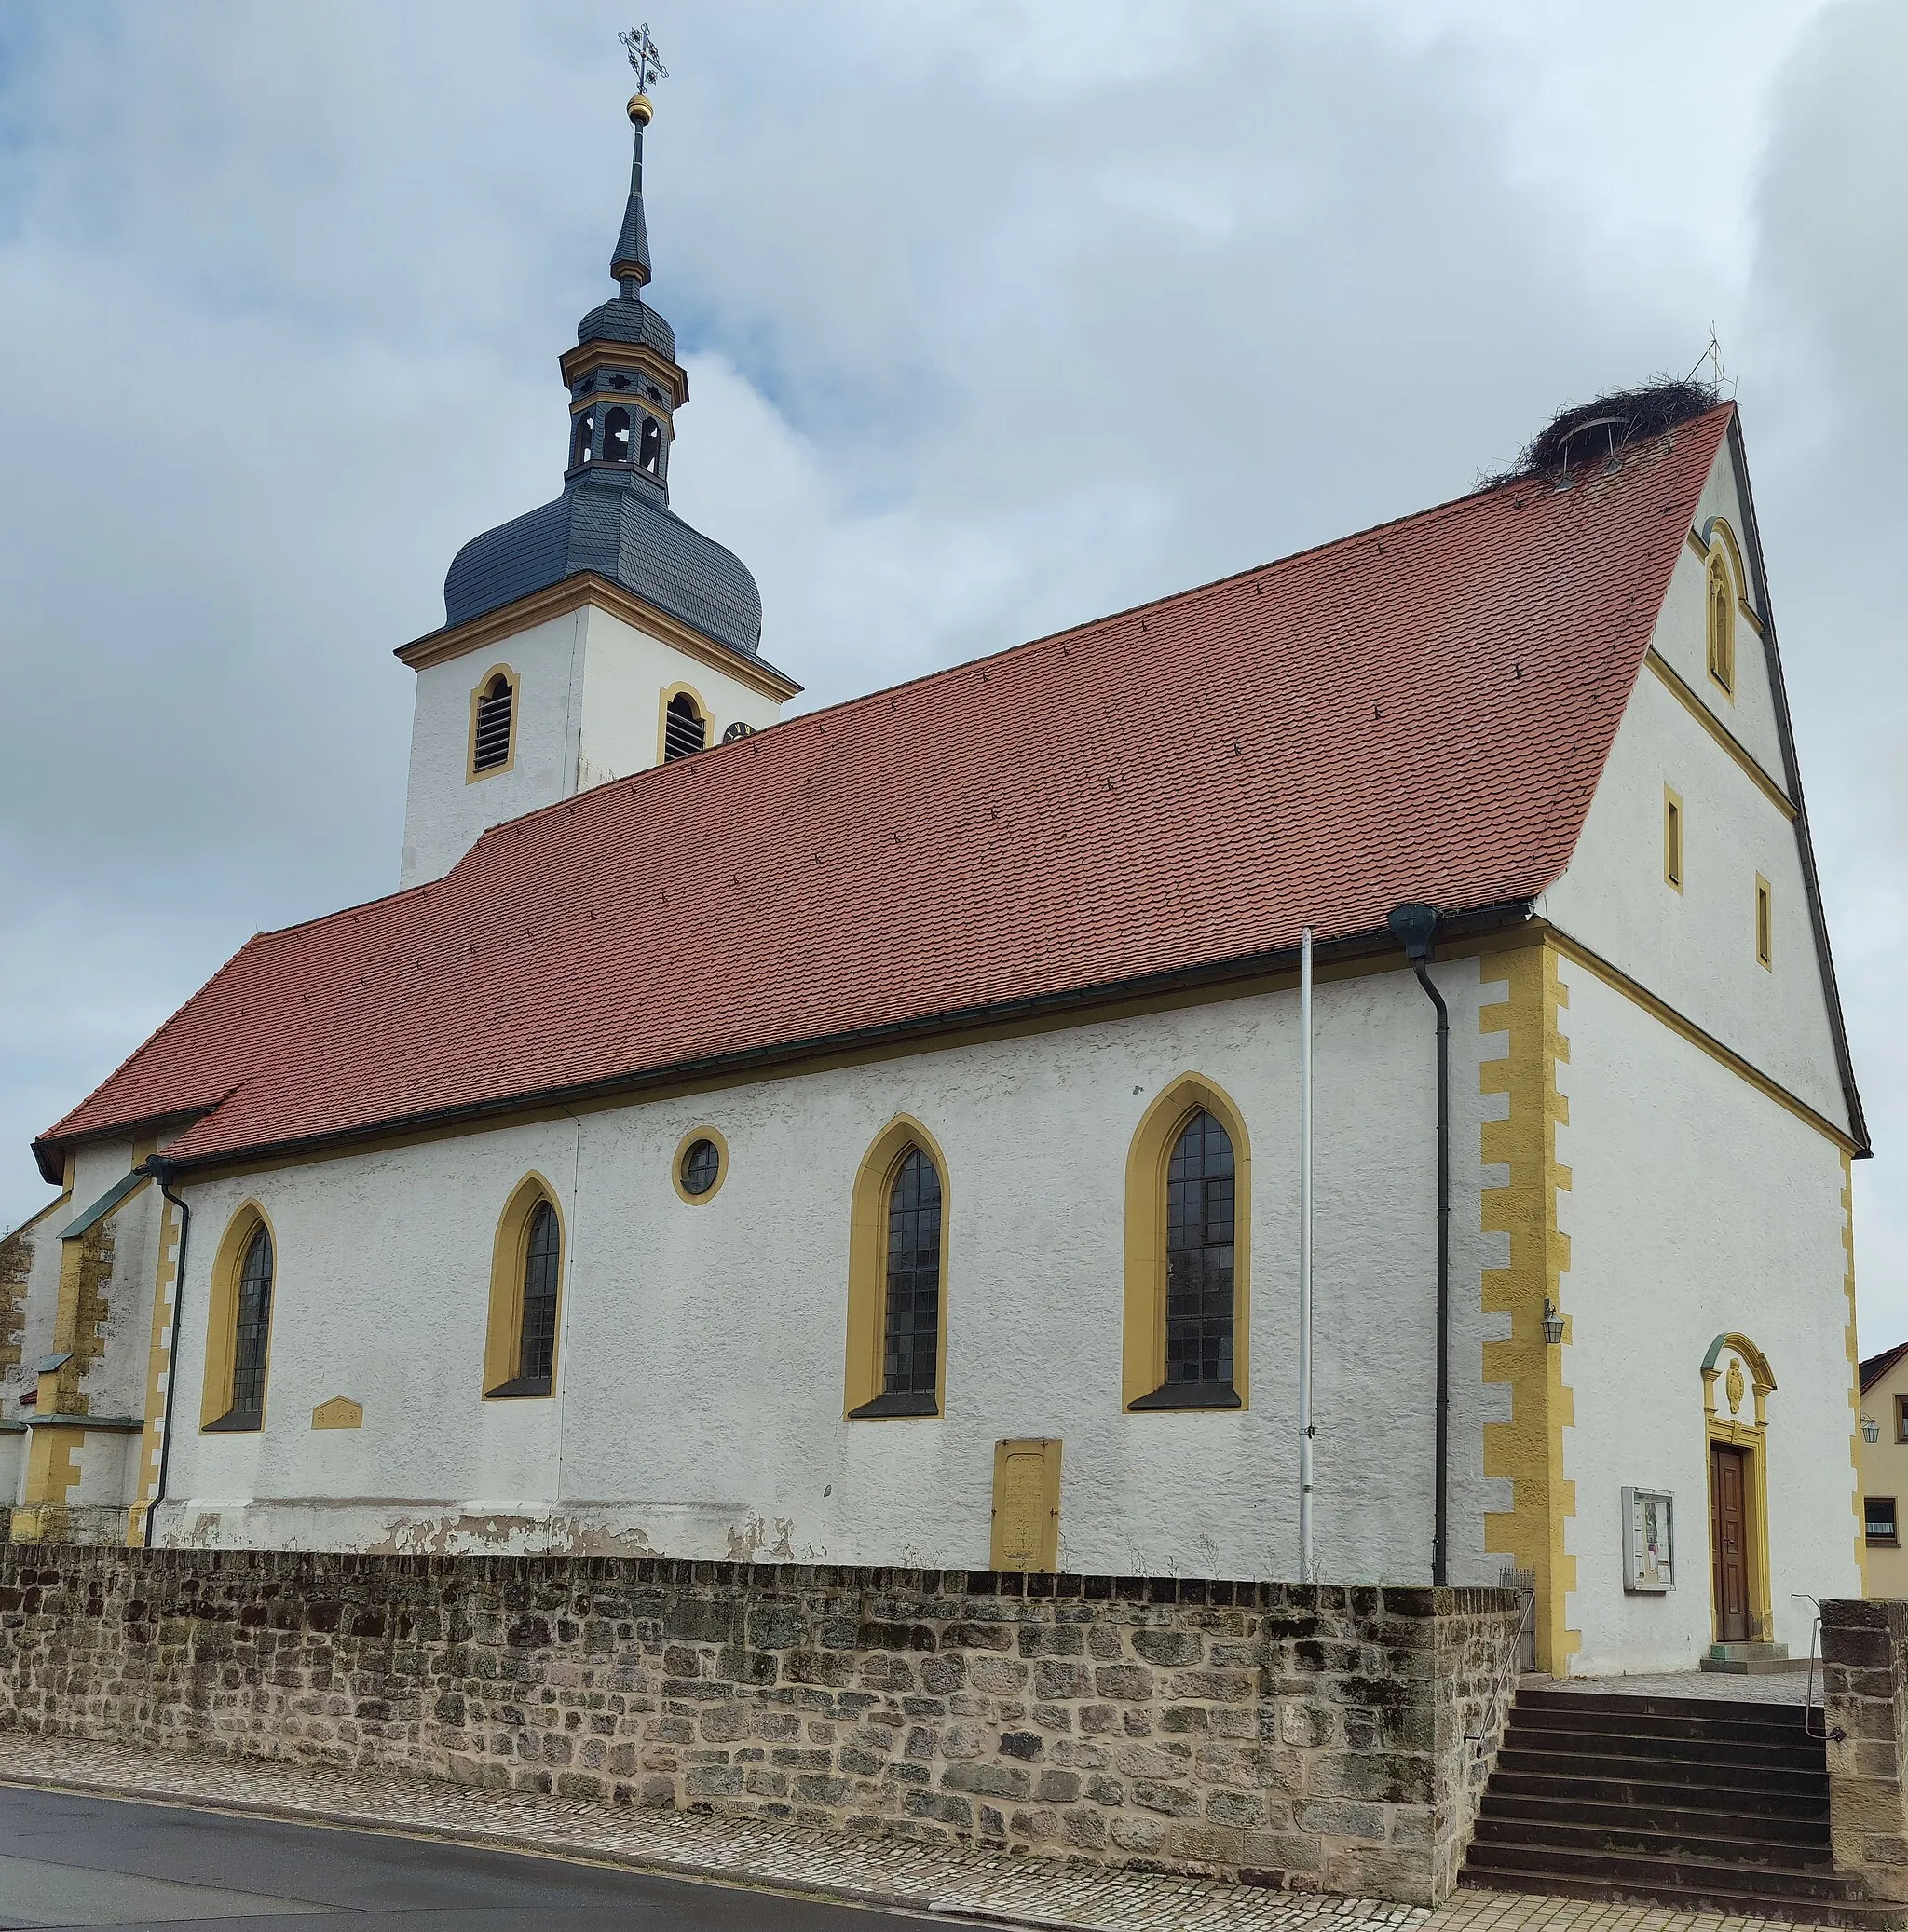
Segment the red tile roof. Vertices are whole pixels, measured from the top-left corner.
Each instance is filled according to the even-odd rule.
[[[1291,948],[1309,921],[1322,941],[1380,931],[1394,902],[1423,898],[1450,912],[1530,899],[1568,862],[1731,411],[1724,405],[1560,491],[1523,479],[1221,581],[761,731],[737,743],[616,782],[489,831],[443,880],[252,941],[104,1084],[36,1143],[46,1163],[75,1139],[207,1109],[169,1150],[182,1160],[220,1157],[1165,973]]]
[[[1908,1354],[1908,1341],[1860,1361],[1859,1371],[1860,1392],[1865,1395],[1880,1381],[1888,1374],[1904,1354]]]

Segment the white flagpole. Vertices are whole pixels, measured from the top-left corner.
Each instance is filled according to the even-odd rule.
[[[1312,1083],[1313,932],[1309,926],[1302,932],[1301,970],[1300,1125],[1299,1367],[1301,1581],[1308,1584],[1316,1580],[1314,1546],[1314,1483],[1312,1400]]]

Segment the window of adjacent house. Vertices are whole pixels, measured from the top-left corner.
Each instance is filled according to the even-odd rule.
[[[638,467],[650,474],[656,474],[660,468],[662,442],[661,426],[655,418],[644,414],[640,418],[640,432],[638,455]]]
[[[1755,881],[1755,937],[1757,960],[1766,968],[1772,968],[1772,902],[1771,888],[1766,878],[1757,874]]]
[[[1707,641],[1708,669],[1710,678],[1726,693],[1733,693],[1735,657],[1734,644],[1735,593],[1729,567],[1720,549],[1712,551],[1708,566],[1707,592]]]
[[[262,1422],[274,1268],[270,1233],[262,1226],[256,1230],[245,1252],[238,1285],[233,1365],[232,1403],[225,1422],[236,1427],[256,1427]]]
[[[1681,891],[1683,882],[1683,806],[1679,794],[1666,787],[1664,796],[1664,876],[1667,883]]]
[[[471,758],[472,773],[481,773],[505,767],[511,762],[514,692],[510,677],[500,673],[491,678],[479,696],[474,716]]]
[[[574,426],[570,464],[571,469],[581,467],[589,462],[592,451],[592,420],[589,413],[585,412],[577,418]]]
[[[1865,1498],[1864,1515],[1866,1538],[1869,1543],[1894,1544],[1899,1543],[1897,1500],[1893,1497],[1871,1497]]]
[[[1908,1396],[1898,1395],[1895,1399],[1896,1431],[1896,1441],[1908,1443]]]
[[[605,419],[604,457],[607,462],[627,464],[631,458],[631,418],[628,411],[620,406],[609,409]]]
[[[699,710],[694,698],[686,692],[679,692],[670,699],[665,709],[663,758],[667,762],[703,751],[706,742],[706,722]]]
[[[1235,1187],[1233,1143],[1219,1121],[1202,1109],[1184,1127],[1173,1150],[1167,1174],[1165,1352],[1167,1383],[1231,1384],[1233,1371],[1234,1313],[1233,1257]]]

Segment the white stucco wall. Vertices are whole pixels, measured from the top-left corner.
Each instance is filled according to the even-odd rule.
[[[663,693],[681,683],[692,687],[711,714],[711,742],[738,719],[758,729],[780,715],[780,702],[592,605],[417,673],[401,885],[408,886],[443,876],[488,827],[659,762],[660,710]],[[474,779],[468,775],[472,694],[500,667],[515,673],[520,681],[512,767]]]
[[[1562,1371],[1574,1395],[1574,1426],[1564,1431],[1564,1475],[1575,1484],[1575,1512],[1565,1535],[1579,1568],[1568,1618],[1585,1640],[1572,1669],[1584,1673],[1689,1667],[1712,1639],[1708,1463],[1700,1366],[1714,1337],[1741,1332],[1765,1352],[1779,1386],[1767,1400],[1770,1580],[1777,1639],[1806,1655],[1815,1610],[1798,1595],[1859,1597],[1857,1483],[1851,1460],[1841,1154],[1831,1141],[1584,969],[1564,961],[1570,1058],[1558,1070],[1570,1122],[1559,1130],[1559,1156],[1572,1168],[1573,1189],[1560,1196],[1560,1224],[1572,1242],[1562,1301],[1574,1324]],[[1675,1496],[1678,1585],[1666,1597],[1624,1592],[1619,1492],[1625,1485],[1666,1489]]]
[[[1849,1124],[1808,911],[1797,828],[1647,667],[1638,678],[1571,864],[1539,904],[1544,915],[1840,1127]],[[1656,647],[1706,700],[1722,696],[1705,675],[1704,564],[1686,546],[1656,633]],[[1774,717],[1762,646],[1743,623],[1738,636],[1738,701],[1726,724],[1779,781]],[[1664,787],[1679,793],[1683,806],[1683,884],[1680,893],[1664,881]],[[1755,881],[1758,872],[1771,883],[1773,924],[1772,968],[1757,961],[1755,939]],[[1733,507],[1725,472],[1709,486]]]
[[[1018,1435],[1062,1438],[1064,1562],[1093,1571],[1296,1575],[1296,996],[1279,992],[608,1110],[197,1186],[172,1484],[161,1536],[222,1544],[534,1547],[548,1540],[715,1558],[743,1555],[978,1566],[988,1559],[993,1444]],[[1322,986],[1317,1003],[1316,1379],[1319,1552],[1327,1576],[1424,1581],[1430,1554],[1435,1150],[1431,1008],[1412,979],[1395,973]],[[1253,1149],[1250,1408],[1237,1414],[1126,1415],[1120,1409],[1124,1165],[1133,1129],[1163,1086],[1191,1069],[1222,1085],[1246,1116]],[[950,1220],[946,1417],[848,1422],[841,1417],[849,1198],[866,1146],[901,1111],[919,1117],[945,1150]],[[557,1395],[550,1401],[483,1402],[480,1371],[493,1231],[505,1200],[532,1168],[557,1189],[568,1227]],[[257,1436],[198,1433],[208,1271],[225,1221],[254,1192],[279,1236],[266,1426]],[[1465,1291],[1455,1298],[1454,1571],[1494,1581],[1482,1554],[1482,1511],[1506,1500],[1477,1472],[1481,1320]],[[1478,966],[1463,959],[1438,970],[1453,1007],[1457,1265],[1475,1283],[1486,1248],[1478,1234]],[[721,1129],[732,1167],[714,1199],[690,1206],[675,1194],[669,1165],[682,1136],[700,1123]],[[362,1430],[313,1432],[310,1410],[337,1394],[365,1404]]]

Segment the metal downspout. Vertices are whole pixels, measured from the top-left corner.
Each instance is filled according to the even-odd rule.
[[[1449,1583],[1448,1459],[1449,1431],[1450,1216],[1451,1212],[1450,1145],[1449,1012],[1427,970],[1438,922],[1435,907],[1410,903],[1394,908],[1387,923],[1402,943],[1419,983],[1436,1009],[1437,1088],[1437,1148],[1436,1402],[1432,1579],[1435,1588]]]
[[[188,1203],[171,1191],[170,1184],[177,1172],[175,1165],[154,1154],[144,1164],[157,1184],[162,1197],[179,1210],[181,1220],[173,1285],[174,1298],[167,1367],[166,1392],[162,1410],[159,1468],[154,1492],[147,1504],[143,1528],[143,1547],[153,1547],[154,1519],[157,1506],[165,1497],[170,1463],[173,1410],[191,1212]]]

